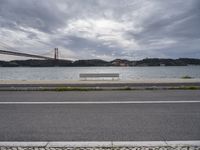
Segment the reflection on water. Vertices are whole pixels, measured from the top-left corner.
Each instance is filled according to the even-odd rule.
[[[200,66],[182,66],[180,67],[44,67],[39,67],[35,68],[27,67],[16,67],[12,68],[2,67],[0,69],[0,80],[67,80],[65,79],[75,80],[79,79],[79,73],[118,73],[120,74],[120,78],[126,80],[132,79],[147,78],[179,78],[183,76],[190,76],[196,78],[200,78]]]

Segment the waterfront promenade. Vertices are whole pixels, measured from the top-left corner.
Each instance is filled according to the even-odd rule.
[[[22,88],[23,89],[40,88],[44,88],[65,87],[82,87],[89,88],[87,87],[98,88],[103,88],[118,89],[130,87],[131,88],[137,89],[156,88],[161,88],[182,87],[184,86],[189,87],[194,86],[199,87],[200,85],[200,79],[196,78],[197,79],[181,79],[173,78],[169,79],[163,78],[165,79],[159,78],[161,79],[143,79],[123,80],[48,80],[19,80],[0,80],[0,90],[3,89],[13,89],[17,88],[18,89]]]

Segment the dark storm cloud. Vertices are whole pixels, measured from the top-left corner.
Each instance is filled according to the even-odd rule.
[[[180,14],[173,14],[173,16],[170,16],[166,18],[163,18],[162,15],[157,18],[152,20],[152,21],[149,20],[144,23],[144,30],[138,34],[138,37],[142,38],[149,37],[156,37],[160,38],[168,36],[166,37],[187,38],[199,38],[200,36],[200,30],[197,30],[199,25],[200,25],[200,10],[199,10],[192,8],[191,7],[192,10],[187,11],[189,12],[184,12]]]
[[[5,19],[1,25],[3,27],[8,27],[12,28],[12,27],[16,28],[19,26],[30,27],[35,28],[44,32],[51,32],[64,25],[63,17],[65,16],[64,13],[60,12],[58,8],[56,6],[53,1],[49,0],[47,1],[49,2],[42,0],[41,1],[35,0],[1,0],[0,3],[1,3],[0,10],[1,17]]]
[[[10,46],[23,51],[31,50],[32,52],[37,49],[42,51],[35,51],[42,54],[44,49],[52,49],[58,47],[71,58],[78,58],[82,59],[93,58],[112,59],[117,57],[122,58],[136,59],[140,58],[149,57],[200,57],[199,43],[200,41],[200,0],[194,0],[187,1],[183,0],[170,0],[166,1],[160,0],[72,0],[14,0],[0,0],[0,35],[1,39],[0,48],[5,43]]]

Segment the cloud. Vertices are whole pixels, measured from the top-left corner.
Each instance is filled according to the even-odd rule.
[[[199,0],[192,0],[188,1],[182,0],[171,0],[167,1],[159,0],[86,0],[40,0],[0,0],[0,49],[16,50],[29,53],[43,54],[53,50],[54,47],[58,47],[63,58],[74,59],[86,59],[97,58],[110,60],[116,58],[139,59],[147,57],[169,57],[173,58],[182,57],[200,57],[199,43],[200,37],[200,4]],[[1,54],[0,59],[5,58]]]

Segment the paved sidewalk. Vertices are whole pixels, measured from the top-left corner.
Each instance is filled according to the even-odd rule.
[[[25,85],[34,84],[54,84],[90,84],[150,84],[157,83],[155,84],[164,83],[200,83],[200,78],[185,79],[175,78],[153,78],[151,79],[141,79],[123,80],[0,80],[0,85],[4,85],[17,84],[21,85],[21,84]]]

